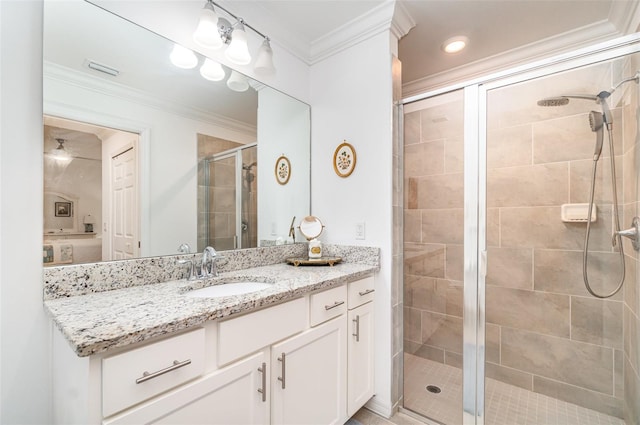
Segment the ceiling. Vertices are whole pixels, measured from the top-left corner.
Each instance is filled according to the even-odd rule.
[[[404,10],[416,24],[399,42],[399,57],[402,62],[402,72],[405,89],[413,83],[426,79],[438,82],[453,78],[462,78],[492,71],[519,63],[582,47],[633,32],[638,26],[638,0],[398,0],[395,11]],[[290,50],[296,52],[308,62],[313,63],[313,45],[329,35],[353,26],[366,14],[390,2],[381,0],[219,0],[237,14],[259,20],[262,30]],[[466,49],[456,54],[446,54],[440,49],[443,40],[457,35],[464,35],[471,39]]]

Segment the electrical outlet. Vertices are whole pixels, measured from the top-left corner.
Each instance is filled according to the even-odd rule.
[[[357,222],[355,226],[355,239],[360,240],[364,240],[365,238],[365,223],[363,222]]]
[[[276,222],[272,222],[271,225],[271,235],[277,235],[277,224]]]

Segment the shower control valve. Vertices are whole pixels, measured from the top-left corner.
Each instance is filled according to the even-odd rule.
[[[622,236],[631,239],[634,250],[640,251],[640,218],[636,216],[632,221],[632,227],[628,229],[617,231],[615,231],[612,240],[613,247],[616,245],[617,236]]]

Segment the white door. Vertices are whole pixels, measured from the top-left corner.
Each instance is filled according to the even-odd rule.
[[[248,358],[168,393],[116,417],[103,421],[104,425],[145,424],[237,425],[269,424],[269,414],[268,376],[263,374],[268,374],[268,357],[266,352],[259,352]]]
[[[346,316],[343,315],[272,347],[271,361],[272,365],[272,424],[320,424],[324,425],[335,424],[342,425],[348,418],[346,414],[346,354]]]
[[[111,260],[118,260],[139,257],[138,212],[137,168],[136,147],[131,147],[111,158],[111,203],[112,207],[111,216]]]
[[[369,302],[348,312],[349,322],[351,330],[348,336],[349,341],[348,347],[348,415],[353,416],[374,394],[374,339],[373,306],[373,302]]]

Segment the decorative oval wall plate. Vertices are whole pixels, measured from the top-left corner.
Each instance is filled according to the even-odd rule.
[[[291,171],[291,166],[289,161],[286,156],[282,155],[277,159],[275,167],[275,175],[277,180],[279,184],[284,185],[288,183],[290,177]]]
[[[355,150],[352,145],[351,145],[345,141],[337,147],[334,153],[333,159],[333,163],[334,169],[337,175],[344,178],[349,176],[354,170],[356,163],[356,154]]]

